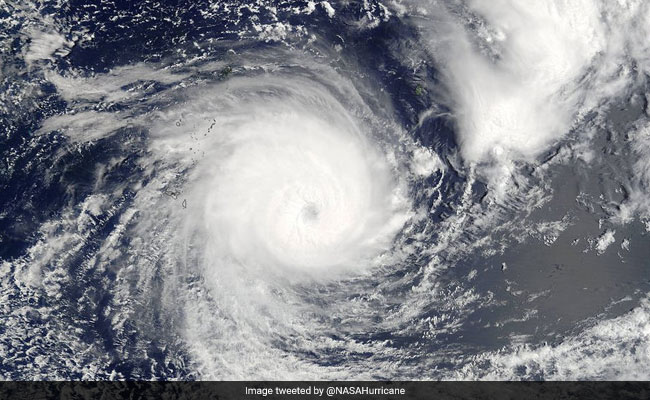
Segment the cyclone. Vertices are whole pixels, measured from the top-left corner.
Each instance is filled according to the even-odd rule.
[[[233,262],[256,268],[284,268],[306,272],[335,274],[339,269],[367,265],[372,258],[389,249],[393,238],[405,221],[408,208],[403,186],[381,150],[375,147],[344,108],[326,93],[292,93],[310,82],[292,82],[282,87],[267,83],[262,87],[238,87],[238,82],[232,82],[229,91],[236,93],[246,90],[246,96],[261,90],[260,99],[232,99],[236,104],[210,104],[209,109],[184,110],[186,118],[205,120],[216,130],[227,127],[223,135],[215,134],[215,139],[206,139],[207,153],[202,156],[200,171],[192,185],[201,186],[191,190],[191,197],[200,201],[197,211],[215,257],[225,256]],[[279,106],[263,104],[266,96],[281,96]],[[200,94],[203,104],[208,93]]]
[[[174,3],[45,1],[34,4],[23,1],[0,3],[1,80],[0,109],[0,318],[0,379],[236,380],[381,379],[648,379],[649,289],[647,233],[650,229],[648,92],[650,7],[641,1],[550,1],[541,6],[511,1],[203,1]]]

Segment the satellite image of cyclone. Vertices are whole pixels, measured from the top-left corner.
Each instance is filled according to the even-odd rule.
[[[641,0],[0,0],[0,380],[650,380],[650,19],[650,2]]]

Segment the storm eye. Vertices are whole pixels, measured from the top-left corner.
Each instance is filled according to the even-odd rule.
[[[317,205],[312,202],[308,202],[303,208],[301,214],[302,218],[308,222],[315,221],[318,219],[320,212],[319,207],[318,209]]]

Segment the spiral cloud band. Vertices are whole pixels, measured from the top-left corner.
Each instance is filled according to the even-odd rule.
[[[295,376],[294,364],[302,365],[304,377],[313,377],[316,372],[293,355],[309,341],[315,352],[327,347],[352,345],[320,339],[313,334],[329,328],[322,308],[298,306],[321,298],[323,304],[334,302],[356,314],[363,311],[328,293],[339,281],[364,279],[382,269],[393,270],[395,262],[406,256],[403,250],[394,248],[399,233],[418,220],[408,195],[410,180],[431,176],[442,168],[439,159],[405,140],[400,130],[373,113],[352,85],[333,71],[314,65],[320,79],[309,73],[303,78],[281,74],[240,77],[236,68],[229,79],[206,86],[196,84],[178,72],[165,78],[179,86],[148,99],[148,105],[167,103],[172,92],[174,103],[159,111],[143,113],[116,121],[107,134],[112,135],[129,126],[146,124],[150,132],[148,157],[143,159],[142,170],[154,172],[136,197],[133,236],[139,238],[132,247],[131,257],[138,266],[138,275],[159,269],[158,260],[167,260],[159,273],[167,275],[164,302],[174,299],[184,305],[185,337],[203,377],[243,378],[267,370]],[[394,145],[400,141],[418,152],[417,162],[410,164]],[[181,280],[201,280],[201,291],[195,292]],[[261,333],[266,331],[281,342],[274,343]],[[48,123],[58,126],[68,121],[55,118]],[[306,289],[314,285],[324,292],[317,294]],[[68,134],[75,136],[75,125],[67,125]],[[113,97],[120,97],[118,88],[109,88]],[[150,249],[140,246],[139,242],[157,244]],[[242,366],[227,373],[233,364]],[[199,66],[203,70],[222,66]],[[96,118],[93,112],[87,112],[87,118]],[[284,342],[293,336],[297,342]],[[75,121],[85,120],[80,113]]]
[[[208,251],[221,262],[233,262],[247,267],[267,269],[281,268],[331,274],[341,269],[357,268],[389,248],[396,233],[405,222],[408,205],[401,186],[380,149],[376,149],[342,106],[329,96],[313,91],[306,93],[291,93],[300,90],[293,82],[290,86],[236,87],[239,82],[233,81],[229,90],[253,92],[264,90],[260,98],[249,98],[235,104],[209,104],[217,109],[184,109],[185,118],[207,122],[196,128],[200,133],[212,126],[216,133],[203,141],[201,158],[195,171],[196,181],[192,183],[189,211],[199,213],[208,239]]]

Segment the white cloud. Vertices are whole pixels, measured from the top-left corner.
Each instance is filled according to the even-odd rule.
[[[454,378],[469,379],[502,380],[537,379],[558,380],[650,380],[650,372],[647,367],[650,363],[650,300],[644,299],[639,306],[628,313],[616,318],[600,322],[576,336],[568,339],[557,345],[523,346],[484,354],[454,374]]]
[[[334,9],[328,1],[321,1],[320,4],[324,9],[330,18],[334,17],[335,13],[335,11]]]
[[[609,246],[615,242],[615,231],[611,230],[606,230],[598,239],[596,245],[596,249],[599,254],[600,254],[604,253]]]
[[[500,149],[505,158],[530,159],[567,134],[583,113],[612,97],[620,95],[635,76],[631,71],[634,64],[647,67],[650,30],[650,7],[647,2],[630,0],[617,2],[584,0],[568,1],[521,2],[510,0],[474,0],[448,7],[435,3],[411,2],[415,13],[424,6],[428,10],[419,23],[435,60],[439,61],[453,98],[452,105],[457,121],[462,154],[468,162],[491,160],[495,149]]]
[[[74,42],[70,40],[62,33],[57,30],[51,16],[43,16],[37,21],[29,21],[23,32],[29,40],[29,44],[25,49],[23,57],[28,66],[33,66],[36,62],[46,60],[54,61],[56,56],[63,56],[68,54]]]
[[[445,166],[444,165],[437,154],[431,151],[430,149],[418,147],[414,150],[412,160],[411,170],[417,175],[422,176],[428,176],[441,169]]]

